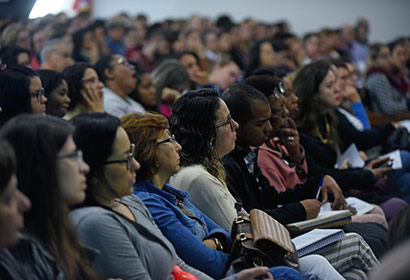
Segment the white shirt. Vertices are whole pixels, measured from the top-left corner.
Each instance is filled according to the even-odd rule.
[[[146,112],[143,106],[129,97],[127,96],[125,100],[109,88],[103,88],[104,96],[104,108],[106,112],[119,118],[127,114],[131,113],[140,112],[145,114]]]

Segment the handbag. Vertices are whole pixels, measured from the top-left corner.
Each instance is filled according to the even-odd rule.
[[[235,273],[244,269],[253,267],[262,266],[272,267],[277,266],[288,266],[294,268],[298,268],[298,259],[295,247],[291,240],[288,230],[281,224],[263,211],[256,209],[252,209],[248,215],[245,211],[238,210],[238,215],[234,220],[231,232],[233,242],[229,258],[227,264],[227,270],[232,269]]]
[[[410,151],[410,135],[407,129],[403,127],[402,127],[395,129],[387,139],[385,144],[383,146],[381,153],[384,154],[391,152],[398,149],[401,150],[405,150]]]

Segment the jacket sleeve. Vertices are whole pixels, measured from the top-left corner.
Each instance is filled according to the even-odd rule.
[[[179,221],[173,212],[168,206],[151,196],[144,197],[143,201],[151,213],[156,223],[164,235],[173,245],[177,251],[177,255],[189,265],[199,270],[204,272],[210,276],[218,279],[222,277],[228,259],[228,255],[221,251],[211,249],[205,245],[190,231]]]
[[[378,145],[383,145],[389,135],[393,132],[394,128],[392,124],[388,123],[373,127],[369,130],[359,131],[349,122],[345,116],[337,112],[338,120],[338,133],[343,145],[346,149],[350,144],[355,143],[359,150],[365,150]]]

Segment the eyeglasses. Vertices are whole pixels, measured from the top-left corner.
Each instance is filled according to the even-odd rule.
[[[114,61],[111,66],[112,67],[118,64],[121,64],[127,67],[130,65],[128,61],[124,57],[120,57]]]
[[[93,83],[93,84],[100,81],[97,79],[99,78],[93,77],[90,78],[81,80],[83,84],[84,82],[84,84],[87,83]]]
[[[273,93],[276,99],[279,99],[281,95],[286,93],[286,90],[282,81],[280,81],[278,85],[278,86],[273,89]]]
[[[233,118],[230,116],[229,116],[227,121],[225,122],[220,125],[216,126],[216,129],[229,124],[232,131],[234,131],[234,129]]]
[[[37,90],[32,93],[30,93],[31,98],[32,97],[34,97],[38,100],[37,101],[41,103],[43,99],[44,94],[45,96],[44,88],[40,88],[42,89]]]
[[[126,163],[126,166],[127,170],[131,170],[132,160],[135,155],[135,144],[131,143],[131,147],[128,156],[128,158],[123,160],[118,160],[106,161],[105,160],[104,165],[118,163]]]
[[[67,52],[56,50],[52,50],[52,52],[56,53],[65,58],[67,58],[71,57],[71,54]]]
[[[175,136],[172,134],[171,137],[165,140],[158,142],[155,143],[155,146],[157,146],[161,144],[169,142],[172,143],[176,142]]]
[[[65,155],[59,156],[58,159],[66,159],[66,158],[70,159],[74,159],[78,161],[84,161],[83,158],[83,154],[82,150],[79,149],[77,150],[73,153]]]

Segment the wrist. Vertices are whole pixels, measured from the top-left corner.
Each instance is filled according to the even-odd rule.
[[[224,249],[222,244],[220,240],[216,238],[211,238],[211,240],[213,240],[216,246],[216,250],[224,251],[222,250]]]

